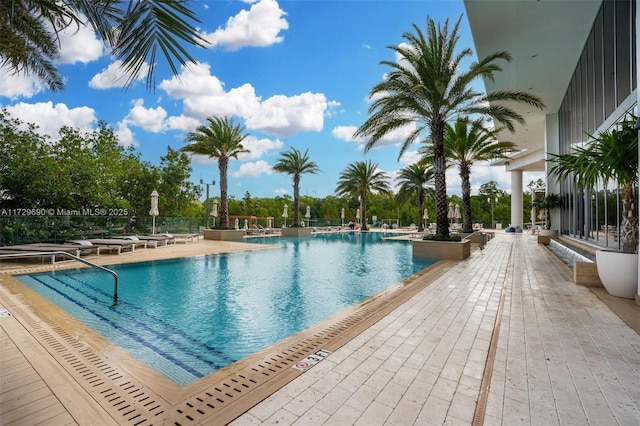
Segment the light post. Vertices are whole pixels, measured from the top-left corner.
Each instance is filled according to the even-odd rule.
[[[491,207],[491,228],[493,229],[495,228],[494,217],[494,205],[497,204],[498,200],[497,196],[494,203],[494,199],[492,196],[491,198],[487,198],[487,200]]]
[[[215,180],[210,183],[205,183],[201,177],[200,182],[200,184],[205,185],[206,185],[206,189],[205,210],[205,221],[206,227],[208,230],[209,226],[209,186],[211,185],[215,185]]]

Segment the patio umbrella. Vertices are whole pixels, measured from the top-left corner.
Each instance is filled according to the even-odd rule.
[[[424,210],[423,217],[424,221],[424,225],[425,229],[427,227],[428,217],[428,210],[426,207]]]
[[[345,210],[343,207],[341,210],[341,224],[342,228],[344,226]]]
[[[310,206],[307,206],[305,216],[307,220],[307,225],[308,227],[309,223],[311,216]]]
[[[212,210],[210,214],[214,219],[213,224],[214,229],[215,227],[215,222],[216,218],[218,215],[217,206],[218,208],[218,203],[217,199],[214,199],[213,202],[213,206]]]
[[[356,216],[355,214],[356,222],[357,223],[359,223],[360,219],[360,210],[359,207],[356,211]]]
[[[155,218],[159,215],[158,204],[159,193],[155,190],[154,189],[151,195],[151,208],[149,212],[149,213],[152,217],[152,234],[155,234]]]
[[[449,204],[448,216],[447,216],[449,220],[453,220],[454,218],[454,209],[453,204],[451,201]]]
[[[244,228],[242,229],[247,230],[248,230],[248,220],[246,219],[244,219]]]
[[[285,204],[282,216],[284,219],[284,227],[286,227],[286,220],[288,217],[288,206],[289,205]]]
[[[460,213],[459,206],[457,203],[454,208],[454,218],[456,221],[462,218]]]

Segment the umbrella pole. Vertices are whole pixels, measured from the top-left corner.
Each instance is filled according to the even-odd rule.
[[[152,235],[155,234],[155,216],[152,216]]]

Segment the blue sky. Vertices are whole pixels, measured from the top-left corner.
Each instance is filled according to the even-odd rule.
[[[462,15],[460,48],[474,47],[462,0],[389,0],[227,1],[195,0],[192,5],[201,21],[200,32],[211,44],[209,48],[192,51],[199,63],[182,70],[179,81],[161,61],[156,65],[156,91],[147,93],[143,78],[125,91],[113,72],[117,68],[94,33],[86,28],[63,37],[59,68],[66,82],[66,90],[61,93],[51,93],[30,76],[12,76],[0,68],[0,105],[17,118],[38,124],[43,132],[55,137],[63,124],[90,131],[102,120],[115,129],[122,144],[134,146],[144,159],[157,165],[169,146],[176,150],[185,145],[185,135],[210,116],[232,115],[235,121],[244,124],[249,134],[243,145],[252,152],[229,162],[229,195],[241,198],[247,191],[254,197],[270,197],[292,193],[292,179],[271,169],[281,152],[293,147],[303,152],[308,149],[311,160],[317,163],[321,171],[316,175],[303,175],[300,194],[321,197],[333,194],[340,172],[353,162],[371,160],[393,178],[403,167],[416,161],[416,144],[398,161],[401,134],[392,136],[365,155],[361,147],[366,141],[352,139],[353,131],[367,119],[369,89],[383,79],[388,68],[379,64],[381,60],[397,60],[388,46],[403,43],[402,32],[411,31],[414,23],[423,28],[428,15],[438,22],[455,21]],[[477,163],[472,170],[472,194],[483,183],[496,179],[500,188],[510,192],[509,175],[501,168]],[[193,182],[219,180],[217,164],[212,158],[192,157]],[[454,169],[447,174],[448,194],[460,194],[460,181]],[[212,193],[220,193],[217,184]]]

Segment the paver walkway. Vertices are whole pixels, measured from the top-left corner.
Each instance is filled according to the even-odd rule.
[[[437,280],[415,297],[320,363],[233,422],[234,426],[259,424],[298,425],[439,425],[444,424],[533,425],[640,425],[640,336],[623,322],[587,288],[573,285],[569,270],[529,234],[499,234],[485,248]],[[490,378],[488,390],[482,387],[483,377]],[[492,338],[495,343],[495,357],[490,357]]]

